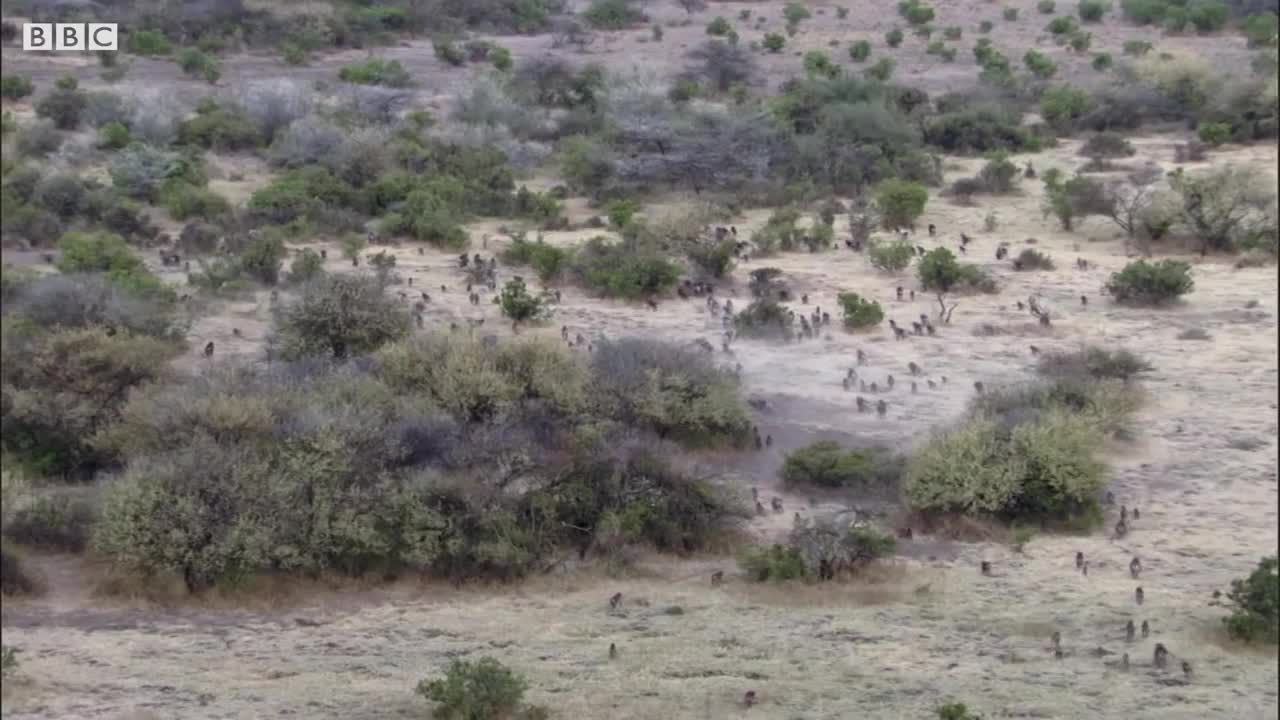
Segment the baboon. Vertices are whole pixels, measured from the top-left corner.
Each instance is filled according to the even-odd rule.
[[[1141,573],[1142,565],[1138,557],[1135,556],[1131,561],[1129,565],[1129,570],[1132,578],[1137,579]]]
[[[420,313],[415,313],[415,319],[417,327],[420,329],[424,328],[424,316]]]
[[[1128,531],[1128,525],[1123,517],[1115,524],[1115,536],[1118,538],[1122,538],[1126,536]]]
[[[917,383],[913,380],[910,385],[912,394],[917,394],[918,392]]]
[[[908,526],[897,529],[896,533],[898,538],[909,540],[913,538],[913,532],[912,528]]]
[[[1167,648],[1161,643],[1156,643],[1153,653],[1153,660],[1156,667],[1161,669],[1166,668],[1168,652]]]
[[[980,395],[984,393],[984,384],[980,381],[974,381],[974,387],[975,391]]]
[[[1007,246],[999,246],[996,251],[995,257],[997,261],[1003,260],[1007,257],[1008,251]]]
[[[962,245],[958,246],[961,253],[967,255],[967,251],[966,246],[962,244]]]
[[[755,448],[759,450],[763,449],[763,442],[757,427],[753,427],[753,437]]]
[[[927,380],[927,384],[930,389],[936,389],[936,383],[932,380]]]
[[[618,592],[609,598],[609,605],[611,609],[617,609],[620,605],[622,601],[622,592]]]
[[[1126,624],[1125,630],[1126,640],[1128,642],[1133,642],[1135,638],[1136,630],[1134,621],[1131,618]]]
[[[735,237],[737,236],[737,232],[736,227],[731,225],[730,228],[730,233]]]
[[[922,246],[916,245],[915,247],[918,255],[922,257],[926,254],[926,249]]]
[[[917,336],[923,335],[924,331],[924,327],[921,323],[913,321],[912,323],[913,331]]]
[[[1144,601],[1144,593],[1143,588],[1140,586],[1135,589],[1135,600],[1137,605],[1142,605]]]
[[[928,226],[928,234],[933,238],[936,234],[936,226],[931,223]]]
[[[360,267],[360,258],[354,256],[351,260],[351,267]]]
[[[903,286],[896,286],[896,298],[899,302],[903,300]]]
[[[1190,679],[1192,672],[1192,668],[1189,662],[1184,660],[1181,664],[1181,667],[1185,678]]]
[[[751,490],[753,500],[758,500],[758,488],[753,486]]]
[[[1075,558],[1075,564],[1078,570],[1082,567],[1084,563],[1084,556],[1083,552],[1077,551]]]
[[[1113,492],[1107,491],[1104,496],[1104,503],[1108,505],[1114,505],[1115,501],[1115,497]]]
[[[1085,270],[1089,269],[1089,264],[1087,260],[1083,258],[1077,258],[1076,263],[1078,269]]]
[[[189,261],[185,261],[187,262],[184,262],[184,272],[190,273],[191,266]]]
[[[909,293],[909,299],[912,301],[916,300],[915,299],[915,294],[914,290],[910,290]]]
[[[652,299],[649,299],[646,301],[648,306],[651,311],[655,311],[658,309],[658,305],[656,301]]]
[[[991,576],[991,562],[984,560],[980,564],[980,570],[982,575],[987,576]]]
[[[802,294],[801,299],[801,304],[803,305],[807,305],[809,301],[808,296],[807,294]]]
[[[447,286],[442,284],[440,287],[440,291],[442,294],[447,292]]]
[[[822,314],[822,323],[825,325],[829,325],[831,321],[831,317],[829,313],[823,310]]]
[[[882,418],[886,415],[887,411],[887,403],[882,399],[877,402],[876,409],[877,415]]]
[[[568,330],[567,326],[562,326],[561,335],[562,339],[568,341]]]
[[[913,376],[920,376],[920,366],[913,361],[908,363],[908,367],[909,373]]]
[[[850,378],[846,377],[842,379],[842,384],[843,390],[847,392],[849,389],[849,379]]]
[[[561,291],[559,290],[555,290],[554,294],[555,300],[556,303],[560,303],[562,298]]]
[[[894,333],[896,340],[902,340],[906,338],[907,334],[905,330],[897,326],[893,326],[892,329]]]
[[[1088,576],[1089,561],[1086,560],[1081,567],[1081,571],[1084,576]]]
[[[942,384],[947,384],[948,381],[947,376],[940,376],[940,377]]]
[[[1032,356],[1038,356],[1040,353],[1040,349],[1034,345],[1030,345],[1029,348]]]
[[[888,375],[887,380],[887,387],[891,390],[895,384],[895,380],[893,375]]]
[[[1140,519],[1140,512],[1139,508],[1135,506],[1133,510],[1133,518],[1135,521],[1139,519]]]
[[[866,361],[866,356],[865,352],[860,349],[856,350],[856,361],[858,365],[863,365]]]
[[[1150,633],[1150,628],[1148,620],[1144,620],[1141,625],[1141,636],[1146,639]]]
[[[421,256],[425,254],[424,248],[418,246],[417,250],[417,254]]]
[[[773,441],[771,435],[766,435],[765,438],[765,447],[771,447]]]
[[[724,573],[721,569],[716,571],[711,574],[711,582],[713,586],[720,585],[723,581],[724,577]]]
[[[743,702],[748,709],[757,703],[757,698],[755,690],[747,690],[744,695]]]
[[[780,513],[784,511],[783,501],[779,498],[775,496],[771,500],[771,507],[775,513]]]
[[[873,382],[870,385],[870,392],[874,393],[878,393],[879,391],[877,383]]]
[[[206,359],[212,358],[215,349],[215,345],[213,341],[209,341],[204,348],[203,354]]]
[[[1021,311],[1022,310],[1024,309],[1024,305],[1020,300],[1015,303],[1017,310]]]
[[[856,397],[856,402],[857,412],[861,413],[866,411],[866,403],[865,399],[859,396],[860,397]]]
[[[582,345],[585,341],[584,337],[579,333],[575,337],[575,345]]]
[[[1128,670],[1130,665],[1129,654],[1125,652],[1122,656],[1120,663],[1121,670]]]
[[[761,502],[757,500],[755,504],[756,512],[759,515],[764,515],[766,511],[765,512],[765,508]]]
[[[1081,305],[1083,306],[1087,306],[1088,302],[1087,296],[1083,295],[1080,296]]]
[[[615,643],[610,643],[609,650],[609,658],[612,660],[617,658],[617,649]]]
[[[971,238],[966,234],[962,232],[960,238],[961,236],[961,246],[962,248],[966,246],[971,242]]]
[[[1051,636],[1051,640],[1055,649],[1061,649],[1061,636],[1060,631],[1055,630]]]
[[[1028,160],[1024,169],[1024,176],[1029,179],[1033,179],[1037,176],[1033,164]]]
[[[1054,655],[1055,659],[1061,659],[1065,657],[1064,651],[1059,647],[1054,649]]]
[[[451,332],[457,331],[458,327],[457,323],[455,322],[451,322],[450,324],[450,328]]]
[[[925,323],[925,328],[928,335],[932,337],[936,334],[936,327],[929,323]]]
[[[238,338],[242,336],[241,332],[239,328],[233,328],[232,331],[233,336]]]
[[[1127,506],[1121,504],[1121,514],[1120,519],[1127,522],[1128,515],[1128,511]]]

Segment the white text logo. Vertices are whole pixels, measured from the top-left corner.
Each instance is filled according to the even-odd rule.
[[[114,51],[118,49],[118,28],[116,23],[26,23],[23,27],[23,51]]]

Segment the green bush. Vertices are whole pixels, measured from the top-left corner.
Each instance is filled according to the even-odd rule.
[[[127,127],[123,124],[117,121],[112,121],[102,126],[99,131],[98,146],[99,148],[111,150],[118,150],[127,146],[131,140]]]
[[[1108,380],[1126,381],[1144,372],[1151,370],[1152,366],[1143,358],[1128,350],[1111,351],[1097,346],[1088,346],[1078,351],[1070,352],[1050,352],[1041,354],[1037,369],[1040,374],[1054,378]]]
[[[706,34],[719,37],[726,36],[732,31],[732,27],[727,19],[718,16],[711,21],[706,27]]]
[[[540,238],[534,242],[530,242],[521,237],[515,237],[513,241],[503,252],[503,263],[526,265],[532,268],[542,283],[551,283],[559,279],[571,264],[571,253],[565,249],[548,244]]]
[[[1079,31],[1069,36],[1069,44],[1073,51],[1080,53],[1088,51],[1091,46],[1092,40],[1092,33]]]
[[[898,11],[900,16],[907,20],[908,23],[917,27],[928,24],[934,20],[935,16],[934,9],[929,5],[918,0],[904,0],[898,4]]]
[[[800,3],[796,2],[788,2],[784,7],[783,12],[783,16],[787,24],[793,26],[797,25],[802,21],[810,18],[811,14],[807,7]]]
[[[994,23],[989,20],[980,21],[978,28],[979,33],[983,34],[987,34],[991,32],[994,27]]]
[[[1017,21],[1019,14],[1019,9],[1010,7],[1004,9],[1002,14],[1004,19],[1009,22],[1013,22]]]
[[[810,78],[820,78],[833,79],[838,77],[842,71],[839,65],[835,64],[825,52],[820,50],[815,50],[804,53],[803,63],[806,73]]]
[[[132,53],[148,57],[155,56],[168,55],[172,53],[172,45],[164,33],[158,30],[139,30],[129,34],[127,46]]]
[[[895,241],[873,243],[868,250],[868,258],[873,267],[889,272],[900,272],[908,267],[915,255],[915,250],[911,243],[905,240],[893,240]]]
[[[289,268],[288,280],[293,283],[307,283],[324,273],[324,260],[317,252],[309,248],[303,248],[295,254]]]
[[[513,66],[513,59],[510,50],[504,47],[496,46],[490,52],[488,58],[491,64],[498,70],[504,72],[509,71]]]
[[[30,79],[26,77],[14,75],[4,75],[0,80],[0,98],[8,100],[18,100],[29,96],[34,93],[34,85]]]
[[[936,710],[938,720],[983,720],[982,716],[969,711],[966,705],[961,703],[950,703],[939,706]]]
[[[1136,154],[1136,150],[1130,141],[1117,133],[1103,132],[1091,136],[1081,147],[1080,154],[1098,161],[1104,159],[1130,157]]]
[[[885,41],[888,46],[892,48],[896,48],[900,46],[903,41],[905,36],[902,30],[898,28],[893,28],[885,34]]]
[[[1033,248],[1024,248],[1013,261],[1014,268],[1019,271],[1042,270],[1053,270],[1055,266],[1050,256]]]
[[[804,561],[798,549],[778,544],[774,544],[764,548],[750,548],[743,553],[739,563],[745,573],[757,582],[794,580],[808,577]]]
[[[876,202],[881,214],[882,223],[886,230],[910,226],[922,215],[928,200],[928,189],[921,184],[904,180],[892,179],[879,184],[875,193]]]
[[[655,248],[640,243],[626,242],[612,242],[601,235],[588,241],[574,256],[571,269],[582,284],[607,297],[620,297],[628,299],[644,299],[666,294],[675,286],[680,276],[679,268]]]
[[[1220,31],[1225,27],[1230,16],[1230,11],[1227,5],[1219,0],[1200,0],[1187,6],[1187,20],[1201,33],[1207,33]]]
[[[1022,56],[1022,61],[1031,73],[1042,80],[1046,80],[1053,77],[1054,73],[1058,72],[1058,66],[1046,55],[1036,50],[1028,50],[1026,54]]]
[[[280,270],[288,251],[280,232],[262,232],[259,237],[250,241],[246,248],[240,253],[239,264],[242,272],[258,281],[272,286],[278,282]]]
[[[1275,12],[1265,12],[1249,16],[1245,21],[1243,29],[1250,47],[1275,47],[1277,43],[1277,38],[1280,31],[1280,20]]]
[[[1123,46],[1123,51],[1125,55],[1140,57],[1145,55],[1153,49],[1152,43],[1144,40],[1134,40],[1130,41],[1126,41]]]
[[[895,61],[890,58],[882,58],[864,71],[864,75],[870,79],[882,83],[887,82],[892,75],[896,67]]]
[[[889,461],[882,450],[845,450],[837,442],[821,441],[791,452],[787,457],[781,471],[782,478],[788,484],[807,484],[828,487],[855,487],[865,490],[876,488],[893,479],[891,472],[885,472]]]
[[[522,707],[523,697],[528,685],[524,679],[495,659],[484,657],[476,661],[452,660],[442,679],[419,682],[416,692],[436,704],[431,716],[445,720],[530,720],[546,716],[541,710]]]
[[[607,30],[621,30],[633,25],[646,21],[647,18],[643,12],[633,6],[629,0],[592,0],[591,5],[580,15],[591,27]]]
[[[61,254],[57,262],[58,269],[65,273],[83,273],[98,272],[105,273],[108,279],[117,286],[140,295],[171,296],[173,292],[150,271],[142,260],[133,253],[122,237],[109,233],[83,233],[73,232],[65,235],[58,243]]]
[[[1117,302],[1156,305],[1166,303],[1191,292],[1194,288],[1190,265],[1183,261],[1168,259],[1155,262],[1140,260],[1129,263],[1119,273],[1113,273],[1104,288]]]
[[[1248,578],[1232,580],[1230,590],[1226,595],[1232,609],[1231,615],[1223,620],[1230,638],[1247,642],[1260,641],[1275,644],[1280,642],[1280,572],[1276,556],[1263,558]]]
[[[64,82],[68,77],[58,81],[57,87],[38,101],[35,106],[36,116],[50,119],[59,130],[74,130],[79,126],[88,101],[85,93],[77,89],[74,77],[69,84]]]
[[[176,61],[184,74],[190,77],[204,77],[208,79],[214,72],[218,65],[217,61],[196,48],[184,48],[177,53]],[[211,81],[217,80],[216,75]]]
[[[86,549],[97,514],[95,508],[87,499],[75,497],[67,492],[41,495],[12,511],[4,526],[4,536],[11,541],[29,547],[60,552],[80,553]]]
[[[1199,139],[1203,142],[1214,147],[1218,147],[1230,141],[1232,134],[1231,126],[1226,123],[1201,123],[1197,130]]]
[[[215,103],[208,103],[199,108],[194,116],[181,124],[178,129],[178,143],[221,151],[237,151],[255,148],[263,144],[263,139],[255,122],[243,109],[232,105],[219,105]]]
[[[382,58],[370,58],[362,63],[355,63],[344,66],[339,70],[339,78],[344,81],[358,84],[373,85],[400,88],[412,86],[412,78],[399,62],[395,60],[386,60]]]
[[[1109,3],[1104,0],[1080,0],[1078,6],[1078,15],[1083,22],[1089,23],[1100,22],[1105,14],[1110,8]]]
[[[1039,0],[1036,7],[1041,14],[1052,14],[1055,12],[1056,6],[1055,0]]]
[[[273,178],[270,184],[253,192],[247,204],[250,213],[266,223],[283,225],[315,213],[324,207],[347,207],[353,203],[355,195],[351,187],[332,175],[327,169],[316,166],[308,166]]]
[[[1072,34],[1078,30],[1079,26],[1075,18],[1068,16],[1061,16],[1055,18],[1048,24],[1046,28],[1051,34],[1060,36]]]
[[[849,47],[849,54],[852,60],[856,62],[864,62],[870,56],[872,49],[870,42],[864,39],[856,41]]]
[[[279,311],[275,323],[278,344],[284,358],[321,357],[344,358],[366,354],[407,335],[410,329],[409,317],[400,305],[385,295],[382,284],[369,276],[325,274],[304,287],[299,298]]]
[[[736,243],[731,237],[718,242],[692,243],[686,250],[686,256],[693,266],[710,277],[718,279],[726,277],[733,270],[736,254]]]
[[[1111,54],[1103,52],[1096,55],[1091,62],[1093,69],[1099,72],[1104,72],[1114,66],[1114,61]]]
[[[399,65],[398,61],[391,61],[396,64],[396,68],[390,68],[389,63],[383,64],[376,68],[369,68],[367,62],[364,70],[356,73],[360,77],[368,78],[374,76],[381,78],[392,76],[399,85],[394,85],[380,80],[371,80],[367,79],[355,80],[340,75],[341,79],[367,84],[383,85],[403,87],[409,85],[409,76]],[[461,67],[467,63],[467,54],[455,44],[451,38],[439,37],[432,40],[434,55],[443,62],[454,67]]]
[[[777,53],[782,50],[786,43],[786,38],[780,34],[774,33],[767,33],[764,37],[762,46],[770,52]]]
[[[514,279],[505,283],[500,295],[500,307],[503,315],[512,320],[513,324],[542,320],[549,315],[550,311],[542,299],[529,294],[523,281],[519,279]]]
[[[1051,88],[1045,92],[1041,99],[1040,108],[1041,115],[1047,123],[1059,129],[1068,128],[1094,107],[1093,100],[1087,91],[1067,85],[1062,85]]]
[[[975,265],[959,263],[949,249],[940,247],[926,253],[917,266],[918,279],[924,289],[943,295],[954,291],[973,290],[990,293],[995,291],[994,283],[981,268]]]
[[[6,677],[15,672],[18,667],[19,663],[17,659],[18,648],[14,646],[4,645],[0,647],[0,674]]]
[[[212,191],[194,186],[184,181],[171,181],[165,185],[160,194],[160,203],[175,220],[199,219],[208,222],[215,222],[231,216],[232,210],[230,203],[223,197]]]
[[[843,292],[838,295],[838,302],[841,307],[843,315],[843,322],[846,328],[853,329],[862,329],[879,324],[884,319],[884,313],[878,302],[864,299],[854,292]]]

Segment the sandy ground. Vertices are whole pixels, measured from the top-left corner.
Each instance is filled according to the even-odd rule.
[[[920,224],[937,223],[939,238],[916,237],[921,244],[957,246],[960,231],[976,238],[966,259],[986,265],[1002,284],[999,295],[965,297],[938,337],[895,342],[885,328],[861,335],[837,331],[791,346],[738,340],[724,363],[741,363],[747,392],[771,402],[757,421],[776,441],[772,449],[723,466],[741,482],[785,498],[786,513],[756,519],[754,529],[765,538],[786,532],[792,513],[847,506],[849,501],[781,492],[775,474],[786,452],[822,436],[905,447],[961,412],[979,379],[989,386],[1032,377],[1029,345],[1066,350],[1087,342],[1134,348],[1153,362],[1134,443],[1109,449],[1116,499],[1143,512],[1128,538],[1037,536],[1021,555],[1000,544],[951,544],[922,536],[903,546],[903,556],[866,583],[779,589],[732,580],[713,590],[706,579],[714,568],[735,569],[732,557],[649,561],[625,581],[589,572],[553,576],[501,590],[401,586],[363,594],[318,593],[299,608],[265,611],[141,609],[90,598],[71,559],[42,559],[53,590],[44,600],[3,605],[4,642],[22,647],[20,674],[4,684],[6,718],[375,718],[428,716],[427,704],[411,688],[455,658],[494,655],[529,676],[529,698],[566,718],[925,718],[940,702],[962,701],[991,718],[1275,718],[1278,714],[1276,657],[1225,644],[1209,594],[1246,573],[1277,545],[1277,268],[1236,269],[1225,259],[1194,260],[1196,291],[1177,307],[1155,311],[1118,308],[1101,295],[1102,282],[1128,260],[1114,228],[1096,217],[1068,235],[1040,216],[1038,183],[1029,182],[1021,194],[961,208],[935,196]],[[561,324],[589,338],[632,335],[718,343],[719,323],[699,301],[666,300],[657,311],[589,297],[565,287],[562,303],[548,327],[522,331],[557,336]],[[835,293],[850,289],[878,298],[900,324],[934,308],[932,299],[895,303],[894,286],[916,287],[913,275],[883,275],[844,248],[821,254],[786,254],[750,263],[734,272],[743,303],[747,270],[773,264],[815,305],[834,310]],[[410,304],[419,290],[429,291],[428,329],[458,322],[462,332],[509,334],[494,305],[469,306],[453,254],[394,247]],[[271,302],[262,292],[196,321],[186,368],[200,372],[203,342],[217,341],[216,362],[260,361]],[[869,355],[861,377],[897,376],[886,419],[860,414],[839,381],[859,347]],[[1009,242],[1015,254],[1030,238],[1057,261],[1056,271],[1018,273],[993,258],[998,242]],[[1213,161],[1276,167],[1274,146],[1218,152]],[[1156,641],[1195,667],[1190,681],[1150,665]],[[1054,310],[1054,327],[1045,331],[1012,304],[1035,293]],[[1033,158],[1038,169],[1080,166],[1073,142]],[[1174,137],[1138,139],[1139,157],[1169,164]],[[1152,636],[1127,645],[1122,628],[1129,618],[1151,621]],[[939,386],[910,393],[906,364],[912,360]],[[490,254],[504,241],[481,242],[499,223],[474,226],[474,251]],[[978,161],[949,161],[948,180],[974,170]],[[741,233],[764,222],[767,211],[734,219]],[[574,244],[592,233],[547,233],[549,242]],[[1055,660],[1048,637],[1060,630],[1067,657]],[[1073,568],[1077,549],[1092,562],[1088,577]],[[1138,583],[1126,571],[1135,554],[1146,568]],[[748,712],[739,701],[749,688],[763,700]],[[995,208],[999,230],[985,233],[982,218]],[[975,336],[981,323],[1001,327],[1005,335]],[[610,613],[605,598],[623,591],[623,608]],[[979,559],[993,561],[995,577],[979,576]],[[1181,338],[1191,328],[1210,333],[1207,342]],[[1124,651],[1133,659],[1128,673],[1114,666]],[[330,269],[350,266],[331,248]],[[1145,587],[1145,605],[1135,605],[1134,587]],[[606,658],[611,641],[620,649],[617,661]],[[297,616],[324,624],[302,627]],[[500,281],[519,269],[500,268]]]

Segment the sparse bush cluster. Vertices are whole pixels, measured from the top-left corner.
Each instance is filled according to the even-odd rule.
[[[800,518],[784,543],[752,548],[743,554],[739,562],[744,572],[752,579],[759,582],[796,580],[825,581],[856,575],[871,563],[892,553],[896,544],[893,538],[872,527],[842,522],[832,518]]]
[[[1229,592],[1225,595],[1232,614],[1223,620],[1228,633],[1232,638],[1247,642],[1262,642],[1272,644],[1280,643],[1280,566],[1275,555],[1262,559],[1254,571],[1247,578],[1232,580]]]

